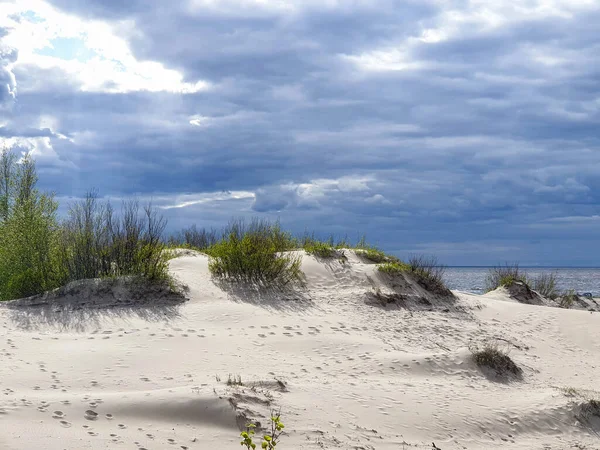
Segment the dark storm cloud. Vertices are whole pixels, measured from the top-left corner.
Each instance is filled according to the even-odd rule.
[[[550,2],[565,14],[542,16],[532,9],[529,15],[499,8],[500,23],[491,23],[467,2],[299,2],[286,9],[274,4],[182,2],[130,2],[54,0],[53,5],[78,16],[109,21],[128,42],[136,59],[157,61],[182,73],[188,82],[208,81],[211,89],[188,94],[162,92],[88,93],[62,69],[43,69],[32,64],[10,66],[17,54],[6,49],[0,65],[0,105],[16,103],[0,129],[0,136],[34,139],[44,173],[42,182],[62,196],[80,195],[93,186],[110,196],[137,195],[158,197],[174,227],[193,222],[217,227],[231,216],[260,214],[275,218],[299,232],[306,228],[342,234],[356,230],[367,233],[381,245],[402,254],[411,251],[437,252],[446,263],[477,264],[529,258],[541,263],[578,262],[585,247],[583,235],[598,254],[597,222],[580,220],[570,229],[566,218],[597,217],[600,200],[600,61],[596,24],[600,22],[600,8],[577,9],[577,5],[558,1]],[[180,196],[222,191],[247,192],[242,197],[181,201]],[[575,249],[549,258],[547,248],[562,239]],[[42,116],[55,118],[56,129],[38,125]],[[433,30],[433,39],[421,39],[425,30]],[[120,26],[123,19],[133,21],[135,28]],[[53,170],[69,163],[73,170]],[[52,149],[39,143],[46,138]]]

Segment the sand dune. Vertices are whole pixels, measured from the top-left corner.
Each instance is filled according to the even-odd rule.
[[[306,288],[294,292],[270,293],[213,283],[205,256],[187,252],[171,262],[171,272],[190,288],[186,303],[155,302],[150,305],[126,305],[50,313],[54,309],[4,305],[0,309],[0,416],[2,449],[239,449],[239,429],[248,419],[265,423],[271,408],[280,409],[287,430],[279,449],[431,449],[433,441],[440,449],[600,449],[600,427],[596,418],[582,418],[580,404],[597,396],[600,367],[600,314],[517,303],[505,295],[478,296],[457,292],[455,300],[419,304],[420,286],[406,285],[407,300],[403,306],[374,304],[373,293],[394,291],[371,265],[348,251],[349,261],[322,261],[303,255]],[[500,382],[485,376],[472,360],[469,344],[497,338],[511,350],[511,357],[524,370],[521,381]],[[227,386],[228,374],[241,376],[244,386]]]

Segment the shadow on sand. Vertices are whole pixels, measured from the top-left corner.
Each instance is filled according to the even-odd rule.
[[[99,328],[106,325],[107,321],[120,321],[132,319],[140,319],[150,322],[166,322],[180,317],[179,305],[125,306],[116,306],[96,307],[90,308],[80,306],[53,304],[34,306],[14,306],[6,305],[9,319],[20,329],[33,331],[45,327],[51,327],[60,331],[83,332]]]
[[[294,286],[281,288],[277,287],[267,288],[260,286],[221,280],[212,280],[216,285],[227,294],[229,299],[235,302],[246,303],[267,309],[291,313],[298,313],[316,307],[305,287]]]

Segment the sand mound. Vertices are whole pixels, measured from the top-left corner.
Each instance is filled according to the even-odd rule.
[[[153,282],[133,277],[122,277],[118,278],[77,280],[52,291],[22,299],[5,302],[6,306],[10,308],[44,306],[69,307],[74,309],[81,308],[97,308],[143,306],[147,306],[167,304],[176,304],[185,301],[183,293],[173,291],[168,282]]]
[[[504,287],[510,298],[515,300],[521,303],[537,305],[543,305],[547,304],[547,300],[538,293],[530,288],[527,284],[521,281],[513,281],[513,282],[505,286]]]
[[[536,291],[532,289],[525,283],[521,281],[516,281],[504,286],[502,286],[483,295],[489,298],[508,299],[525,304],[564,308],[565,309],[573,309],[591,311],[600,311],[600,305],[596,299],[584,297],[576,294],[564,297],[559,297],[551,299],[544,297]]]

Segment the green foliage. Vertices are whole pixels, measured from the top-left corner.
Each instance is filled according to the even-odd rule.
[[[558,297],[558,293],[556,289],[556,273],[542,273],[532,281],[533,289],[541,295],[546,298],[554,300]]]
[[[67,220],[59,224],[56,213],[58,206],[53,194],[41,193],[36,189],[37,175],[33,159],[28,154],[19,160],[10,152],[3,150],[0,154],[0,301],[30,296],[57,288],[71,281],[80,279],[132,275],[154,280],[172,281],[168,275],[167,256],[161,237],[167,222],[149,204],[141,210],[136,201],[124,203],[120,218],[115,215],[110,204],[99,204],[95,193],[88,194],[85,199],[71,206]]]
[[[161,238],[166,226],[166,220],[149,204],[140,209],[138,201],[123,202],[120,217],[115,214],[110,203],[99,203],[95,192],[89,192],[83,200],[71,205],[67,219],[63,224],[61,240],[62,245],[61,264],[65,271],[66,281],[90,278],[114,277],[134,275],[151,280],[169,280],[168,271],[168,259],[169,255]]]
[[[358,255],[374,263],[399,262],[398,258],[391,256],[385,254],[384,252],[373,247],[360,247],[355,250]]]
[[[301,264],[301,256],[290,253],[282,253],[295,248],[296,243],[289,233],[283,232],[280,227],[279,223],[272,224],[266,221],[253,220],[247,227],[242,220],[231,222],[224,238],[205,251],[210,256],[209,269],[213,276],[226,280],[250,283],[265,287],[283,287],[291,284],[302,283],[303,275],[300,268]]]
[[[36,189],[37,177],[34,161],[27,155],[17,162],[16,157],[4,149],[0,155],[0,221],[0,300],[25,297],[58,287],[60,282],[60,272],[56,262],[59,232],[56,215],[57,205],[52,194],[41,193]]]
[[[269,433],[263,435],[261,446],[262,449],[273,450],[277,445],[285,427],[280,418],[280,414],[272,413],[271,420],[271,429]],[[245,431],[241,432],[240,436],[242,437],[241,445],[246,447],[246,449],[251,450],[256,449],[256,445],[253,441],[253,437],[255,434],[254,429],[257,427],[253,424],[247,424]]]
[[[489,292],[502,286],[506,286],[518,281],[530,285],[530,282],[524,272],[520,271],[518,264],[508,264],[508,263],[503,266],[498,266],[490,269],[486,278],[486,292]]]
[[[446,287],[443,278],[445,267],[439,264],[436,257],[412,256],[407,263],[403,262],[396,258],[390,262],[385,262],[377,266],[380,272],[393,276],[403,272],[408,273],[416,280],[419,285],[429,292],[442,296],[452,296],[452,292]],[[373,253],[375,256],[379,253]]]
[[[337,255],[336,249],[330,246],[329,243],[319,242],[318,241],[313,243],[304,245],[304,249],[307,253],[315,256],[321,258],[332,258]]]
[[[410,271],[410,266],[407,264],[400,261],[398,262],[391,262],[380,264],[377,267],[380,272],[385,273],[389,275],[394,275],[398,274],[402,272],[406,272]]]

